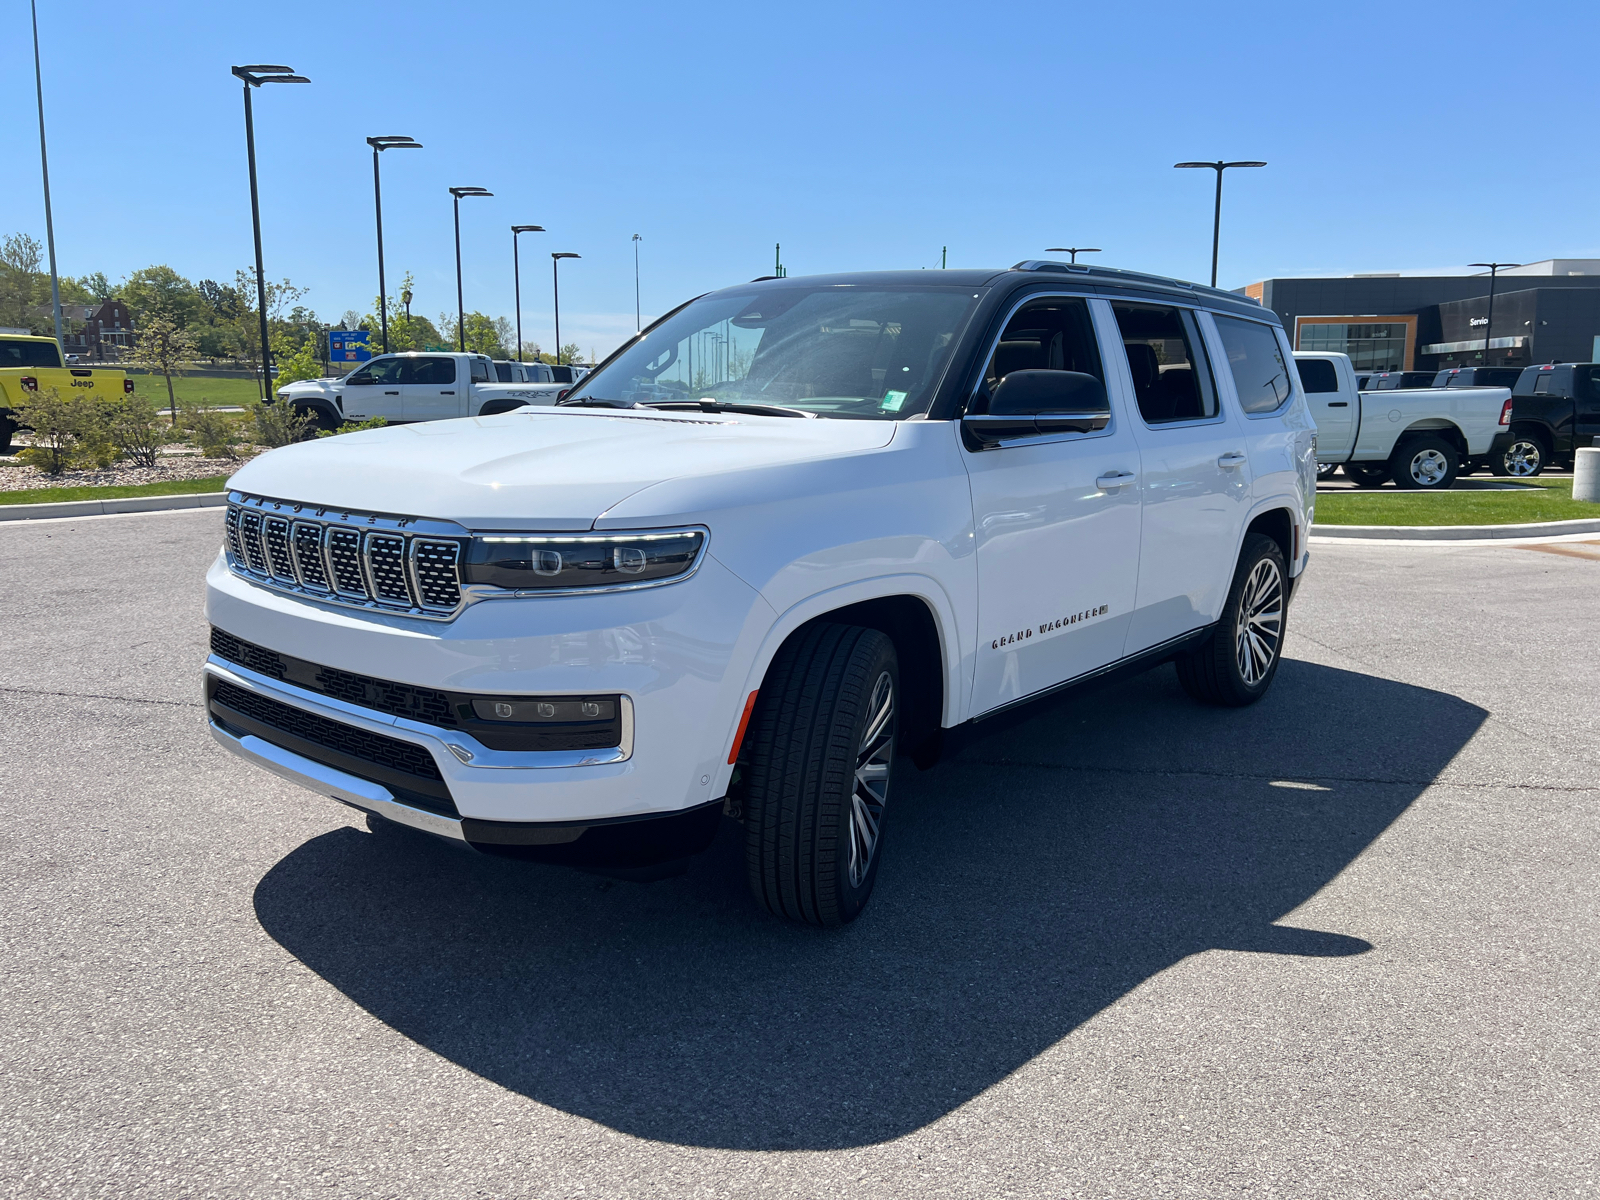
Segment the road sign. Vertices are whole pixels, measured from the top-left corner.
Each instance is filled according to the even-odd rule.
[[[368,361],[372,356],[369,344],[369,331],[330,331],[329,336],[329,360],[334,363],[359,363]]]

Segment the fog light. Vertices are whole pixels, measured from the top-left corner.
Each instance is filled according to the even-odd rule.
[[[477,699],[473,701],[473,710],[480,720],[525,723],[564,722],[579,722],[614,719],[617,709],[615,699],[574,699],[533,700],[495,700]]]

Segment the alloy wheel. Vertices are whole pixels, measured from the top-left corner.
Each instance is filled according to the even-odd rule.
[[[1279,651],[1283,629],[1284,595],[1282,574],[1275,560],[1263,557],[1251,571],[1240,594],[1236,624],[1236,659],[1241,678],[1248,685],[1254,685],[1266,677]]]
[[[1435,486],[1447,477],[1449,472],[1449,462],[1445,455],[1436,449],[1427,448],[1414,455],[1409,464],[1409,475],[1419,486],[1428,487]]]
[[[1503,454],[1503,464],[1507,474],[1516,477],[1530,477],[1538,474],[1542,467],[1542,449],[1537,443],[1527,439],[1518,439]]]
[[[879,840],[882,815],[886,802],[894,751],[895,711],[894,685],[890,674],[886,671],[880,674],[872,689],[862,740],[857,754],[851,804],[849,846],[849,876],[852,887],[859,887],[865,879]]]

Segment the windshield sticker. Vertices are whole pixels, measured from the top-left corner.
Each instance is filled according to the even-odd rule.
[[[891,390],[886,392],[881,403],[881,410],[889,412],[898,412],[909,394],[905,391]]]
[[[1093,608],[1048,621],[1036,626],[1004,635],[991,641],[991,649],[998,649],[1031,639],[1035,636],[1046,637],[1065,628],[1105,615],[1109,612],[1109,605],[1100,605]]]

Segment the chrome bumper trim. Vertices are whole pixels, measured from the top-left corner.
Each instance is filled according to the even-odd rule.
[[[396,801],[387,789],[303,757],[252,735],[239,737],[224,729],[213,719],[208,722],[213,737],[219,744],[259,766],[293,783],[346,804],[435,835],[462,841],[466,841],[460,820],[425,811]]]
[[[502,751],[488,748],[470,735],[371,710],[283,682],[210,655],[203,671],[253,692],[335,720],[421,745],[433,754],[446,781],[463,769],[552,769],[615,764],[630,760],[634,741],[634,711],[630,696],[620,696],[620,744],[615,747],[592,750],[535,751]]]

